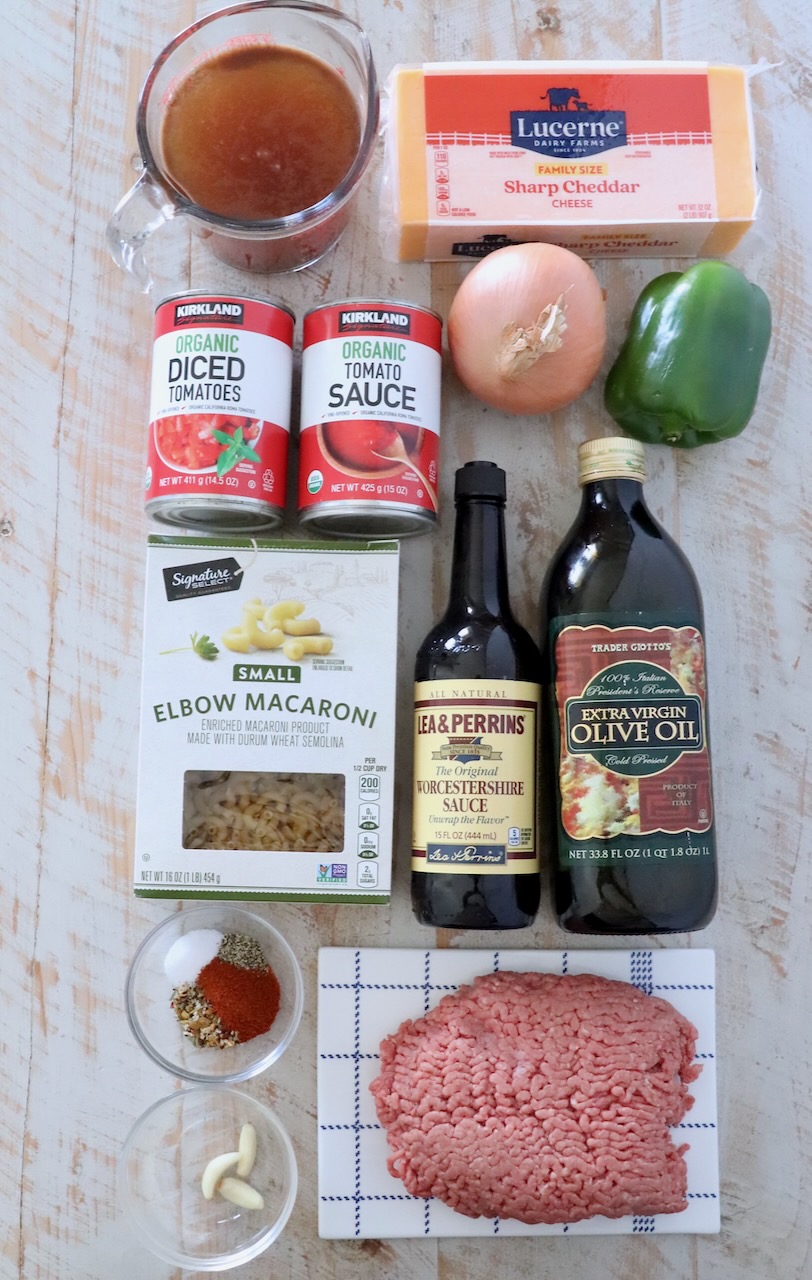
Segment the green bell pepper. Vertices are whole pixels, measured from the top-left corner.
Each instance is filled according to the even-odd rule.
[[[608,375],[605,388],[605,408],[628,435],[645,442],[690,448],[736,436],[743,430],[753,413],[771,334],[771,308],[766,294],[729,264],[707,259],[681,272],[666,273],[654,279],[642,292],[632,312],[627,337]]]

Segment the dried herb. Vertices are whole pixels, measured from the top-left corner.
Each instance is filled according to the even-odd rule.
[[[224,937],[218,951],[219,958],[223,961],[244,969],[266,969],[268,965],[263,951],[259,943],[255,938],[239,933],[228,933]]]
[[[239,1043],[239,1037],[235,1031],[224,1029],[221,1020],[215,1012],[211,1004],[197,985],[193,983],[183,983],[174,989],[170,1003],[177,1017],[184,1035],[192,1039],[198,1047],[229,1048]]]

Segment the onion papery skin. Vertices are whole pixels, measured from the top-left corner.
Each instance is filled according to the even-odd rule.
[[[464,279],[454,298],[448,317],[448,340],[452,363],[462,383],[482,402],[509,414],[536,414],[549,412],[571,403],[586,391],[600,370],[606,343],[605,301],[600,283],[590,265],[568,250],[556,245],[530,243],[500,248],[479,262]],[[500,354],[510,325],[530,330],[546,307],[553,307],[562,294],[565,324],[560,348],[543,353],[514,377],[505,377],[499,372]]]

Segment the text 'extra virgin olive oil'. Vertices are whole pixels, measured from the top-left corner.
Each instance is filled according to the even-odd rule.
[[[636,441],[615,437],[586,442],[579,448],[579,477],[583,492],[580,513],[549,568],[542,595],[546,732],[556,801],[549,806],[555,822],[552,863],[556,908],[562,927],[570,932],[596,934],[666,933],[703,928],[715,911],[717,880],[708,726],[702,601],[696,579],[683,553],[650,513],[643,498],[644,448]]]
[[[469,462],[457,471],[455,486],[456,520],[449,599],[447,611],[421,644],[416,661],[412,903],[419,922],[437,927],[496,930],[520,928],[532,924],[540,902],[536,792],[538,769],[540,690],[540,654],[529,634],[514,620],[509,601],[504,523],[505,473],[492,462]]]

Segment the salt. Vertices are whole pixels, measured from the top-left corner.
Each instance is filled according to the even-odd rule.
[[[220,931],[213,929],[196,929],[178,937],[169,949],[164,960],[164,969],[174,988],[183,983],[194,983],[203,968],[217,955],[224,936]]]

